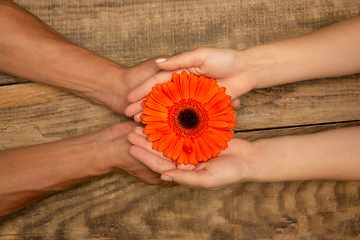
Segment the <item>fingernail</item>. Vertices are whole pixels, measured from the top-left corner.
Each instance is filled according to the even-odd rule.
[[[160,59],[156,59],[155,62],[157,63],[161,63],[166,61],[168,59],[164,58],[158,58]]]
[[[172,178],[169,176],[161,176],[161,179],[164,181],[172,181]]]

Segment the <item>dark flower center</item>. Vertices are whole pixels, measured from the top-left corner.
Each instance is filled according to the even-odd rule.
[[[186,109],[181,112],[180,113],[178,117],[179,122],[184,128],[189,129],[193,129],[197,127],[199,123],[199,117],[196,113],[196,112],[190,109]]]

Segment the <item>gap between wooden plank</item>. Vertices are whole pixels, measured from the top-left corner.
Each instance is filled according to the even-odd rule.
[[[336,125],[341,124],[345,124],[358,123],[360,126],[360,120],[353,120],[351,121],[344,121],[338,122],[322,123],[310,124],[298,125],[284,126],[265,128],[258,128],[242,130],[235,131],[235,133],[250,132],[262,131],[275,130],[284,129],[303,128],[308,127],[323,126]]]
[[[285,127],[273,128],[262,129],[250,130],[238,131],[234,134],[236,138],[241,138],[249,141],[253,141],[258,139],[278,137],[289,135],[301,135],[314,133],[324,131],[341,128],[350,127],[360,126],[360,120],[355,121],[351,121],[332,123],[315,124],[309,125]]]

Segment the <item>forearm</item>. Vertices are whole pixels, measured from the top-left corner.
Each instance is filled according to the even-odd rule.
[[[267,182],[309,180],[319,179],[324,180],[333,180],[356,181],[360,181],[360,127],[353,127],[334,130],[307,135],[295,136],[288,136],[277,138],[259,140],[252,142],[252,152],[249,156],[249,161],[255,181]]]
[[[60,141],[44,144],[21,148],[5,150],[0,152],[0,219],[55,192],[70,188],[83,181],[108,173],[109,169],[100,158],[101,156],[106,157],[106,155],[100,152],[105,148],[99,144],[95,139],[99,137],[98,133],[85,135],[78,137]]]
[[[291,38],[267,44],[251,47],[243,51],[247,60],[247,76],[253,83],[254,88],[260,88],[311,79],[340,76],[360,73],[360,15],[337,23],[305,35],[299,37]]]
[[[122,72],[122,67],[115,63],[99,56],[90,51],[76,45],[71,42],[49,27],[39,19],[27,11],[11,1],[0,1],[0,71],[6,73],[34,81],[52,85],[58,87],[87,98],[91,100],[105,105],[109,105],[107,97],[116,87],[105,79],[118,79]]]

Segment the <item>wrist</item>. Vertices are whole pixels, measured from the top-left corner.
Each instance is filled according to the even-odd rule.
[[[279,78],[279,74],[276,69],[279,62],[276,57],[276,56],[267,45],[260,45],[256,46],[253,46],[245,49],[240,52],[244,55],[245,61],[246,76],[251,84],[252,88],[262,88],[271,86],[275,85],[275,80]]]
[[[258,182],[269,182],[292,181],[309,180],[308,162],[298,157],[301,155],[298,150],[302,151],[301,146],[299,150],[298,144],[293,143],[298,139],[297,136],[285,136],[283,137],[265,139],[261,139],[251,142],[252,146],[248,160],[250,172],[253,174],[250,177],[251,181]]]
[[[117,90],[121,88],[119,79],[123,74],[125,67],[102,57],[84,48],[71,44],[67,44],[58,50],[61,51],[60,55],[53,56],[57,61],[48,68],[53,72],[49,73],[54,77],[52,82],[44,82],[59,87],[89,100],[111,108],[117,94]],[[53,76],[55,72],[57,76]]]

